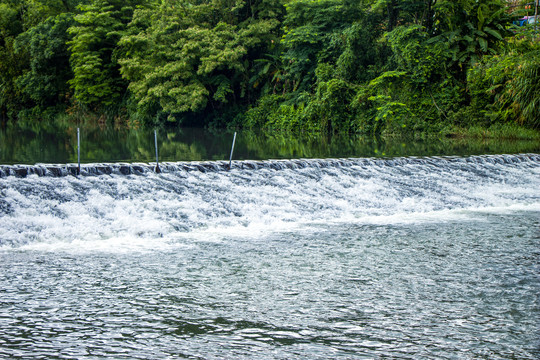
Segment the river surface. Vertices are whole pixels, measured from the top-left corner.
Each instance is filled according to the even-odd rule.
[[[402,137],[378,138],[343,135],[292,134],[284,132],[259,132],[243,130],[237,133],[233,155],[233,159],[240,160],[292,159],[305,158],[338,158],[424,156],[460,156],[494,154],[540,153],[540,140],[462,139],[430,137],[426,139]],[[0,127],[0,161],[1,165],[48,163],[78,163],[78,152],[82,163],[155,162],[155,146],[154,129],[119,127],[100,125],[84,125],[79,128],[79,144],[77,138],[78,125],[43,122],[27,124],[23,123],[10,124],[5,127]],[[234,130],[208,130],[193,128],[171,128],[169,129],[156,129],[159,161],[220,161],[229,159],[234,135]]]
[[[42,176],[28,172],[23,178],[10,170],[18,167],[4,166],[0,182],[0,359],[172,359],[540,359],[540,190],[540,154],[452,157],[415,157],[287,160],[277,161],[234,161],[230,172],[225,162],[189,162],[164,164],[162,174],[155,174],[150,167],[126,165],[127,173],[115,164],[84,165],[80,176],[54,173],[42,166]]]

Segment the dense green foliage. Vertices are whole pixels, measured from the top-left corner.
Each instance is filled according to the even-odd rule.
[[[0,0],[0,111],[2,119],[39,118],[64,112],[71,114],[96,114],[105,118],[126,118],[139,123],[160,124],[168,122],[202,126],[236,126],[294,131],[347,132],[371,134],[402,132],[448,131],[456,127],[492,126],[499,124],[517,124],[534,128],[540,127],[540,45],[536,31],[517,27],[511,23],[525,14],[511,12],[503,0],[118,0]]]

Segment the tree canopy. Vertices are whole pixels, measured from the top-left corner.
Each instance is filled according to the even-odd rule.
[[[0,0],[0,108],[2,119],[35,118],[74,110],[111,117],[120,116],[152,124],[167,122],[200,126],[237,126],[319,131],[370,133],[437,130],[447,126],[516,122],[531,127],[540,126],[538,100],[540,48],[535,27],[518,27],[512,24],[526,13],[512,11],[503,0],[121,0]]]

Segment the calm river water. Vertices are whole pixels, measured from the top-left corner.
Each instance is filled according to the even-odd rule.
[[[514,155],[469,155],[457,157],[411,156],[380,158],[358,156],[348,159],[236,161],[228,172],[224,162],[169,162],[160,175],[141,165],[85,164],[79,177],[51,171],[56,165],[29,166],[27,177],[16,176],[17,165],[0,167],[0,358],[23,359],[172,359],[540,359],[540,154]]]

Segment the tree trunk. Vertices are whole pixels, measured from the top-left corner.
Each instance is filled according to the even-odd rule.
[[[67,12],[71,12],[71,9],[67,0],[62,0],[62,3],[66,11]]]
[[[537,31],[538,25],[538,9],[540,0],[536,0],[535,3],[535,32]]]
[[[397,26],[399,14],[399,9],[397,5],[397,0],[390,0],[387,6],[388,16],[388,31],[391,31]]]
[[[425,27],[426,28],[426,32],[431,35],[433,30],[433,25],[434,13],[433,8],[437,2],[437,0],[426,0],[427,5],[424,14],[422,23]]]

